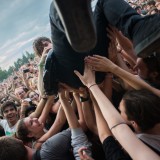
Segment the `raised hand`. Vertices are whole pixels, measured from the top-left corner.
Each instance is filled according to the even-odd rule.
[[[77,71],[75,70],[74,72],[79,78],[85,86],[89,87],[93,84],[95,84],[95,72],[92,68],[91,70],[91,66],[89,66],[86,62],[85,65],[84,74],[82,75]]]
[[[85,147],[81,147],[78,151],[79,155],[81,160],[94,160],[94,159],[90,157],[87,153],[87,148]]]
[[[45,62],[45,60],[49,51],[52,47],[52,45],[48,45],[47,47],[44,47],[42,54],[42,56],[40,60],[40,64],[44,64]]]
[[[112,72],[116,67],[116,65],[111,61],[107,58],[102,56],[96,55],[92,56],[87,56],[89,57],[85,58],[85,62],[90,66],[91,66],[93,70],[97,71],[106,72]]]

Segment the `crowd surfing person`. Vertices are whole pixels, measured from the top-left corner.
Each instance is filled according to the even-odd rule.
[[[84,68],[84,59],[86,55],[92,55],[96,53],[102,56],[107,56],[109,44],[109,40],[106,29],[109,24],[115,27],[131,40],[134,46],[137,55],[145,57],[157,50],[154,45],[159,40],[159,36],[154,36],[159,33],[159,29],[158,24],[160,16],[156,15],[142,17],[131,7],[123,0],[105,0],[101,1],[98,1],[95,8],[93,12],[93,17],[97,35],[97,40],[96,47],[92,50],[80,53],[75,51],[71,46],[74,46],[74,41],[70,46],[69,42],[71,42],[73,37],[72,36],[72,29],[67,29],[76,26],[77,35],[80,35],[82,33],[78,33],[81,27],[85,27],[83,22],[79,22],[75,21],[71,18],[70,14],[75,16],[74,20],[78,18],[76,16],[78,13],[79,19],[83,18],[81,11],[81,5],[76,5],[73,1],[76,13],[67,6],[62,3],[57,3],[60,1],[53,1],[50,7],[50,17],[51,31],[52,41],[54,45],[52,53],[47,58],[45,69],[46,76],[44,76],[44,84],[50,84],[50,81],[54,82],[52,89],[46,85],[46,92],[51,92],[47,94],[57,93],[58,87],[58,82],[62,82],[67,84],[75,88],[79,88],[82,84],[73,73],[74,69],[76,69],[82,73]],[[104,74],[95,78],[99,84],[104,78]],[[85,11],[88,16],[88,11],[92,16],[91,10],[86,7]],[[61,8],[65,8],[69,14],[65,14]],[[151,36],[155,38],[151,38],[150,44],[146,39]],[[60,19],[57,13],[57,9],[61,14]],[[154,28],[149,26],[155,23]],[[88,23],[90,22],[90,18],[87,17]],[[85,5],[87,6],[89,2],[87,0]],[[50,65],[52,60],[53,67]],[[77,40],[75,43],[79,40],[77,36]],[[78,44],[81,44],[80,40]],[[152,32],[151,27],[153,30]]]

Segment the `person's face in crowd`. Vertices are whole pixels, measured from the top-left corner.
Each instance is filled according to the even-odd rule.
[[[156,5],[155,5],[158,10],[160,10],[160,2],[156,2]]]
[[[52,48],[52,43],[51,43],[47,41],[43,41],[42,43],[44,47]]]
[[[17,97],[21,99],[24,99],[26,94],[24,90],[22,89],[18,89],[15,94],[16,94]]]
[[[30,92],[29,94],[29,98],[33,101],[39,101],[39,95],[38,94],[34,92]]]
[[[142,13],[142,11],[140,7],[138,10],[137,8],[137,13],[140,14]]]
[[[3,116],[8,122],[12,124],[13,123],[17,121],[17,112],[13,106],[8,106],[4,109],[3,114]]]
[[[152,15],[157,13],[154,9],[153,12],[152,10],[150,14]]]
[[[36,77],[35,76],[32,80],[32,86],[36,91],[38,83],[38,78]]]
[[[147,9],[147,5],[144,5],[143,8],[143,10],[148,11]]]
[[[34,73],[35,77],[39,78],[38,77],[38,69],[34,69]],[[36,81],[36,83],[37,83],[37,82]]]
[[[151,7],[150,5],[147,5],[146,8],[148,11],[152,8]]]
[[[124,100],[121,100],[120,104],[119,105],[119,110],[122,117],[128,125],[132,126],[136,133],[139,133],[140,131],[139,127],[138,126],[135,121],[128,120],[128,117],[126,113],[125,105]]]
[[[28,117],[24,119],[25,126],[26,126],[29,131],[30,132],[28,136],[31,137],[37,136],[35,135],[37,134],[42,131],[43,131],[44,125],[43,123],[39,122],[38,118],[32,118]]]
[[[135,68],[133,69],[137,70],[137,72],[140,78],[141,77],[143,79],[147,79],[149,75],[148,74],[148,70],[146,64],[144,63],[142,58],[137,58],[137,62]]]

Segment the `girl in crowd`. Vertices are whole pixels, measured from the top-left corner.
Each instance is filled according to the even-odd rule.
[[[96,100],[105,119],[111,131],[114,136],[122,146],[125,149],[132,159],[141,160],[151,160],[149,159],[159,160],[159,156],[138,139],[137,138],[130,128],[128,126],[125,121],[117,111],[109,100],[103,93],[95,82],[95,74],[93,70],[86,64],[85,67],[84,75],[83,76],[77,71],[75,71],[75,74],[78,76],[85,86],[87,86],[93,95]],[[159,125],[159,119],[158,119],[149,127],[155,127],[155,125]],[[100,66],[103,67],[103,64]],[[130,120],[133,121],[133,120],[134,119]],[[135,120],[134,123],[135,125]]]

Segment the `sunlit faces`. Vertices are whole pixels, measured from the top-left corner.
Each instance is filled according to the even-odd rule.
[[[34,135],[35,135],[43,130],[44,126],[44,124],[40,122],[39,122],[38,118],[32,118],[28,117],[24,119],[24,121],[25,125],[30,132]]]
[[[23,99],[24,99],[26,94],[24,90],[21,88],[20,88],[16,90],[15,93],[18,98]]]
[[[32,88],[36,90],[37,88],[38,81],[37,77],[33,78],[32,78],[31,82]],[[38,72],[34,74],[38,76],[38,73]]]
[[[29,94],[29,98],[33,101],[39,101],[39,95],[35,92],[30,92]]]
[[[17,121],[17,113],[16,109],[12,106],[8,106],[4,109],[3,113],[3,117],[10,123],[13,123]]]
[[[160,10],[160,2],[156,2],[156,5],[155,5],[158,10]]]
[[[42,43],[44,47],[48,47],[52,48],[52,43],[51,43],[47,41],[43,41]]]

